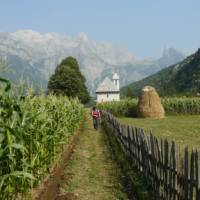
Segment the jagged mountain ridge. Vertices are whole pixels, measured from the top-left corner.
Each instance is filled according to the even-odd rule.
[[[136,97],[144,86],[149,85],[155,87],[161,96],[165,96],[190,95],[194,96],[198,94],[200,89],[200,84],[199,86],[200,80],[200,48],[196,53],[192,54],[182,61],[176,64],[166,68],[144,79],[137,82],[131,84],[123,88],[122,89],[122,94],[125,94],[129,87],[133,92]]]
[[[114,70],[118,71],[121,77],[121,86],[125,85],[133,81],[139,80],[161,69],[170,63],[179,61],[185,57],[183,54],[173,49],[165,50],[163,57],[157,60],[141,60],[136,58],[124,48],[114,46],[108,43],[98,43],[90,40],[85,33],[81,33],[76,37],[72,38],[65,35],[64,36],[54,33],[49,33],[43,34],[29,30],[22,30],[11,33],[0,33],[0,56],[7,57],[9,64],[11,63],[11,67],[20,74],[20,66],[16,66],[16,65],[20,59],[22,60],[21,64],[23,64],[22,68],[27,67],[26,72],[26,76],[34,70],[39,78],[43,79],[41,83],[47,83],[49,77],[53,72],[57,64],[65,57],[70,56],[77,58],[81,69],[87,80],[87,84],[91,92],[94,92],[98,83],[108,75],[108,76],[112,74]],[[33,83],[39,81],[34,81],[34,76],[31,79]],[[15,63],[13,58],[18,59],[15,65]],[[173,51],[173,55],[168,53]],[[12,57],[12,63],[10,60]],[[163,59],[166,62],[162,62]]]

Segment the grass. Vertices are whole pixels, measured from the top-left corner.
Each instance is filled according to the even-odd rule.
[[[100,200],[126,200],[127,198],[122,186],[119,181],[118,172],[119,174],[119,169],[116,167],[114,162],[109,158],[108,154],[108,150],[105,143],[103,135],[100,131],[95,131],[92,126],[92,121],[88,118],[85,122],[85,126],[83,131],[80,136],[80,140],[75,149],[71,159],[65,171],[63,182],[61,184],[60,191],[61,195],[70,195],[75,199],[87,200],[91,199]]]
[[[169,140],[170,141],[174,140],[177,143],[184,145],[188,145],[190,147],[195,147],[200,148],[200,115],[177,115],[173,116],[167,116],[163,119],[152,119],[132,118],[128,118],[122,117],[118,118],[120,122],[124,124],[128,124],[133,126],[143,128],[148,131],[152,130],[154,135],[160,138],[165,138]]]
[[[112,133],[112,130],[103,123],[104,131],[105,136],[106,134],[106,139],[110,147],[110,148],[112,155],[113,160],[117,163],[119,170],[120,168],[121,177],[121,181],[124,187],[129,199],[152,200],[154,198],[151,192],[152,190],[151,186],[150,185],[141,172],[139,172],[137,168],[132,161],[132,159],[124,154],[121,147],[116,138]]]

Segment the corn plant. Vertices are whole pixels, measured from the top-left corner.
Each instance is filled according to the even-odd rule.
[[[127,99],[125,100],[117,101],[101,103],[97,105],[99,109],[108,111],[114,115],[117,116],[135,116],[136,114],[136,110],[137,100],[135,99]]]
[[[198,97],[170,97],[166,98],[162,98],[161,101],[166,113],[169,114],[200,114],[200,98]],[[136,116],[137,99],[128,99],[117,102],[107,102],[99,104],[98,105],[99,108],[110,112],[116,116],[132,116],[132,117]]]
[[[39,180],[41,180],[48,171],[50,166],[56,159],[63,149],[63,146],[67,144],[74,131],[79,125],[83,115],[83,108],[77,99],[72,100],[65,97],[57,97],[52,95],[44,96],[46,95],[36,96],[30,94],[23,98],[18,97],[13,94],[10,88],[10,83],[4,79],[0,79],[5,85],[4,89],[1,85],[0,96],[0,192],[0,199],[16,199],[19,195],[21,196],[37,184]]]
[[[175,97],[173,98],[164,98],[162,99],[162,103],[167,113],[172,114],[200,114],[200,98],[198,97]]]

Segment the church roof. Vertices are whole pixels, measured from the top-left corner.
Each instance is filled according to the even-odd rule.
[[[115,73],[112,78],[113,79],[119,79],[119,75],[116,73]]]
[[[96,93],[105,92],[119,92],[119,90],[115,84],[107,77],[106,77],[103,81],[98,87],[96,91]]]

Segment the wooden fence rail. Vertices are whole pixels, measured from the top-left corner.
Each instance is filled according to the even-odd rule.
[[[185,147],[184,150],[179,147],[181,146],[176,146],[175,142],[168,142],[165,138],[165,140],[156,138],[151,132],[145,133],[144,129],[120,124],[115,117],[111,114],[107,112],[103,111],[103,117],[105,124],[105,126],[111,130],[113,135],[118,141],[124,153],[130,158],[139,171],[140,170],[150,183],[156,196],[159,196],[159,199],[164,200],[200,200],[200,172],[199,170],[200,166],[199,157],[200,157],[199,153],[196,148],[191,151],[188,150],[188,147]]]

